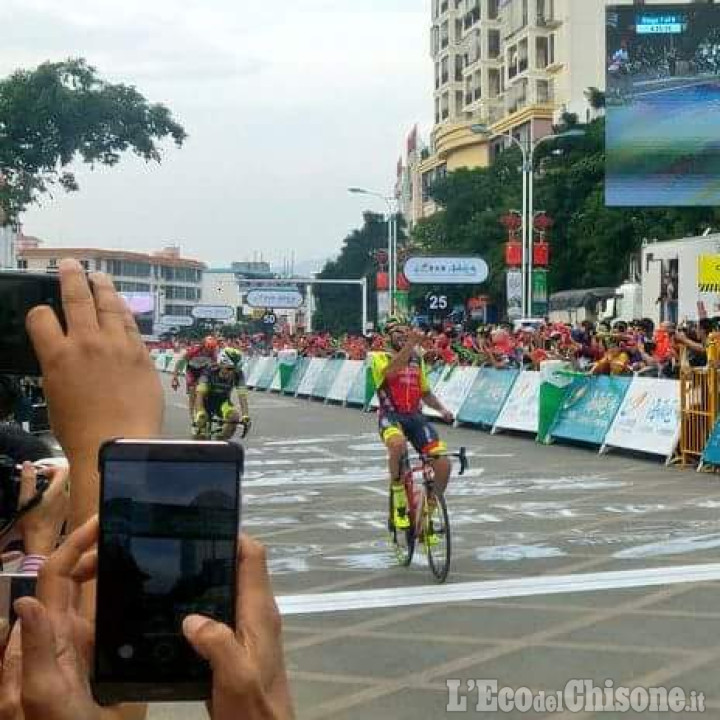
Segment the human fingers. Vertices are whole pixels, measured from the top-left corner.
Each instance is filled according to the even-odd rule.
[[[15,601],[14,608],[20,620],[22,643],[22,676],[23,696],[41,694],[47,691],[45,682],[58,674],[55,634],[47,611],[39,601],[34,598],[24,597]]]
[[[98,272],[90,275],[97,314],[98,322],[101,330],[109,332],[120,337],[124,336],[125,332],[124,328],[126,307],[124,302],[117,292],[111,279],[104,273]]]
[[[51,556],[45,563],[38,574],[37,588],[36,593],[39,600],[51,611],[65,611],[68,607],[70,600],[68,588],[68,581],[72,580],[72,573],[85,553],[97,543],[99,528],[97,516],[94,516],[70,535]]]
[[[97,578],[98,556],[97,549],[92,549],[84,553],[72,571],[71,576],[74,581],[81,584]]]
[[[99,326],[95,301],[83,268],[77,260],[71,259],[62,259],[59,265],[59,273],[61,285],[61,297],[69,336],[87,335],[98,332]]]
[[[22,507],[34,498],[37,492],[36,485],[37,471],[31,462],[25,461],[22,466],[20,482],[19,506]]]
[[[239,542],[237,582],[237,623],[239,628],[253,628],[255,633],[259,631],[268,631],[274,635],[279,635],[281,628],[281,619],[272,588],[267,563],[267,555],[265,547],[259,542],[246,534],[242,534]]]
[[[67,340],[57,315],[53,309],[46,305],[40,305],[31,309],[26,316],[25,323],[27,331],[43,371],[47,368],[47,364],[51,355],[62,343]]]
[[[0,720],[22,720],[21,690],[22,684],[22,665],[21,632],[20,623],[15,623],[6,648],[0,670]]]

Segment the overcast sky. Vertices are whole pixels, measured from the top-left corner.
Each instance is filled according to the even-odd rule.
[[[84,56],[108,80],[136,85],[149,100],[166,103],[191,136],[181,151],[168,146],[163,165],[148,165],[129,156],[116,168],[78,172],[81,191],[70,195],[59,193],[25,215],[24,230],[57,245],[86,245],[130,249],[155,249],[171,241],[181,244],[184,253],[217,265],[250,258],[261,251],[273,263],[294,247],[299,259],[323,259],[336,253],[348,231],[360,224],[362,209],[382,209],[381,202],[346,194],[346,186],[359,185],[389,193],[405,137],[415,122],[428,129],[432,110],[432,66],[429,57],[429,0],[62,0],[1,0],[0,27],[5,28],[0,49],[0,74],[69,56]]]

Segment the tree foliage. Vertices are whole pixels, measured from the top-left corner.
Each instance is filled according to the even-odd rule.
[[[377,322],[377,296],[375,251],[387,249],[388,225],[382,215],[366,212],[363,216],[363,227],[355,230],[345,238],[341,252],[336,259],[328,262],[317,277],[321,279],[353,279],[368,278],[369,321]],[[361,331],[361,290],[359,286],[325,285],[316,286],[317,310],[313,320],[314,327],[336,333]],[[405,237],[402,220],[399,221],[398,241],[401,245]]]
[[[626,278],[630,257],[639,250],[644,238],[661,240],[701,234],[707,227],[720,228],[720,212],[712,208],[609,208],[604,205],[605,155],[605,118],[600,118],[583,127],[585,137],[564,139],[538,146],[535,157],[534,210],[545,211],[556,221],[550,236],[551,248],[550,291],[619,284]],[[421,221],[413,230],[412,241],[429,253],[474,253],[486,258],[491,268],[490,281],[481,289],[502,306],[504,278],[503,245],[508,236],[499,219],[510,210],[520,210],[522,188],[521,159],[519,150],[513,146],[500,154],[492,168],[453,171],[433,186],[430,193],[441,209],[434,215]],[[560,131],[575,124],[575,119],[568,115]]]
[[[0,82],[0,173],[5,179],[0,185],[0,205],[9,220],[15,220],[23,210],[55,185],[72,192],[78,189],[76,177],[67,167],[76,159],[92,165],[116,165],[127,150],[148,161],[160,162],[161,158],[160,142],[170,138],[179,148],[186,139],[186,133],[163,104],[150,104],[134,86],[109,83],[99,78],[96,69],[79,58],[61,62],[45,63],[32,70],[19,70]]]

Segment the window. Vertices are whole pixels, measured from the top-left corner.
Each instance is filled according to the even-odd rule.
[[[501,51],[500,48],[500,31],[496,29],[492,29],[488,31],[488,57],[492,59],[499,57]]]
[[[447,48],[449,43],[449,29],[448,22],[446,21],[441,25],[440,32],[440,45],[441,49]]]
[[[448,57],[444,57],[441,62],[441,86],[447,83],[449,79],[448,64]]]
[[[536,69],[543,69],[547,67],[549,63],[549,38],[544,36],[536,37]]]
[[[528,68],[528,43],[527,39],[523,39],[519,45],[518,50],[518,73],[524,73]]]
[[[455,80],[462,83],[463,77],[463,71],[464,61],[462,55],[456,55],[455,58]]]
[[[497,20],[499,13],[499,0],[487,0],[487,18],[490,20]]]
[[[57,258],[52,258],[48,259],[47,267],[50,268],[57,268],[57,264],[58,264]]]
[[[555,41],[556,37],[555,32],[549,36],[548,53],[548,65],[552,65],[556,63],[555,52]]]
[[[90,262],[87,260],[81,260],[80,263],[86,272],[90,270]]]
[[[28,261],[22,258],[17,260],[17,269],[24,270],[28,269]]]
[[[550,81],[546,80],[538,80],[536,85],[537,103],[546,104],[552,101],[552,85]]]

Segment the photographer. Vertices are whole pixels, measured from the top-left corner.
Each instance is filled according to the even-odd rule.
[[[92,291],[80,263],[64,259],[59,266],[66,331],[50,307],[35,307],[28,315],[26,323],[42,368],[52,428],[70,462],[70,524],[77,529],[40,569],[36,599],[22,599],[15,604],[23,630],[15,625],[0,679],[0,720],[55,720],[116,717],[142,717],[143,706],[100,710],[89,693],[87,660],[94,634],[94,586],[97,534],[98,487],[97,461],[100,444],[113,437],[148,438],[160,436],[163,411],[163,389],[133,318],[105,274],[91,274]],[[243,592],[236,594],[238,624],[236,630],[206,618],[190,615],[182,627],[192,647],[210,662],[213,673],[213,695],[210,707],[212,720],[293,718],[292,706],[283,659],[280,620],[270,586],[263,547],[244,537],[240,545],[237,581]],[[22,655],[18,646],[22,631]]]

